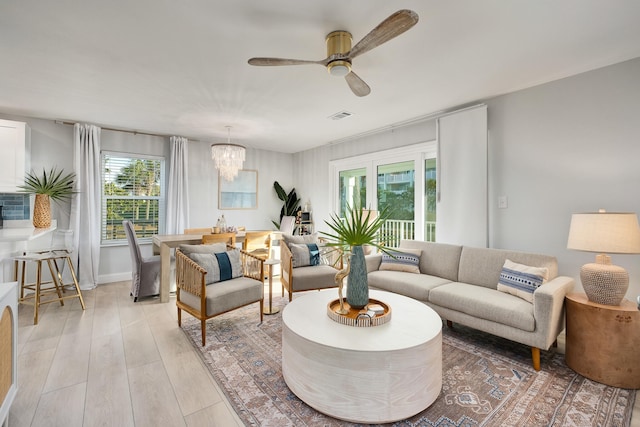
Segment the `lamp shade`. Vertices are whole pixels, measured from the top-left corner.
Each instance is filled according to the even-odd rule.
[[[567,248],[584,251],[602,253],[635,254],[640,253],[640,229],[636,213],[596,212],[592,213],[581,213],[573,214],[570,227]]]

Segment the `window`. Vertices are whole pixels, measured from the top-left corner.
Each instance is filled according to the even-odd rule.
[[[164,159],[160,157],[136,155],[124,153],[102,152],[102,217],[101,236],[102,244],[119,243],[127,240],[122,224],[122,220],[128,220],[132,222],[138,238],[143,240],[148,239],[164,227]]]

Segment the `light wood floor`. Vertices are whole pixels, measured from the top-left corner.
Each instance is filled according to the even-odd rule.
[[[147,299],[134,304],[129,296],[129,281],[98,286],[95,290],[82,292],[87,308],[83,313],[77,300],[67,301],[64,308],[55,303],[42,306],[39,325],[33,326],[33,307],[20,304],[18,341],[19,363],[19,391],[10,413],[9,426],[65,426],[214,426],[234,427],[243,425],[177,324],[174,296],[168,304],[160,304],[157,299]],[[635,403],[631,427],[640,427],[640,397]]]

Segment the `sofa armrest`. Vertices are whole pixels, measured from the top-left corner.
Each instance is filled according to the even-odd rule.
[[[381,264],[382,258],[382,254],[378,253],[374,254],[365,256],[365,260],[367,269],[367,273],[378,270]]]
[[[572,277],[558,276],[537,289],[533,294],[534,315],[536,322],[536,328],[540,330],[543,334],[545,338],[546,350],[557,338],[557,337],[564,328],[564,299],[566,294],[572,291],[575,283]]]

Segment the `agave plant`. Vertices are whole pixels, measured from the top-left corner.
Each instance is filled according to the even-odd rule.
[[[32,172],[26,174],[24,185],[19,186],[22,192],[47,195],[51,200],[60,201],[67,199],[75,192],[73,186],[75,179],[75,173],[71,173],[64,175],[64,170],[58,170],[54,167],[47,172],[44,168],[41,177]]]

